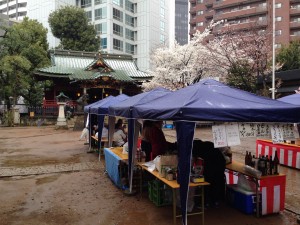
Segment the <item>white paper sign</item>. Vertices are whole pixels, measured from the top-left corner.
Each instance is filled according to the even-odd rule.
[[[255,124],[245,123],[240,123],[239,126],[239,134],[240,138],[255,137],[256,137],[256,126]]]
[[[295,139],[294,129],[294,125],[292,124],[282,124],[283,136],[284,139]]]
[[[274,124],[272,125],[271,126],[271,130],[272,142],[275,143],[282,143],[284,140],[283,136],[283,132],[282,127],[278,124]]]
[[[240,145],[240,141],[239,132],[238,124],[232,124],[230,125],[226,125],[226,133],[227,145],[230,146]]]
[[[224,147],[227,146],[226,134],[226,130],[225,125],[220,125],[216,126],[212,126],[213,139],[214,143],[214,147],[216,148],[220,147]]]
[[[300,124],[294,124],[294,134],[296,139],[298,139],[299,138]]]
[[[271,135],[270,124],[264,123],[257,123],[256,126],[256,136],[259,137],[271,137]]]

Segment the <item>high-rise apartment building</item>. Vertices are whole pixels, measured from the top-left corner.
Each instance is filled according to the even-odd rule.
[[[189,18],[188,10],[189,4],[188,0],[175,0],[175,25],[174,23],[175,29],[175,38],[177,42],[181,45],[187,44],[189,39],[188,31],[189,27],[188,22],[189,22]]]
[[[139,69],[146,71],[151,68],[150,61],[150,56],[157,47],[164,45],[169,45],[173,43],[175,38],[179,44],[186,44],[188,40],[188,0],[0,0],[0,12],[16,20],[22,20],[26,15],[31,19],[36,19],[44,25],[48,30],[48,37],[49,47],[53,48],[59,45],[59,40],[52,35],[48,22],[48,17],[50,13],[66,5],[73,5],[84,9],[90,21],[94,26],[101,39],[100,50],[111,54],[130,54],[135,59]]]
[[[49,48],[53,48],[59,45],[60,41],[52,35],[51,30],[49,26],[48,19],[49,14],[62,6],[67,5],[75,5],[75,0],[0,0],[0,14],[8,15],[10,19],[13,19],[18,21],[22,21],[25,16],[29,17],[31,19],[35,19],[39,22],[43,24],[44,27],[48,29],[47,39],[49,43]]]
[[[238,30],[245,29],[254,26],[259,27],[259,29],[272,31],[273,27],[273,0],[190,0],[190,36],[197,30],[203,31],[212,20],[217,21],[224,20],[229,24],[230,28]],[[300,39],[300,1],[296,0],[275,0],[275,45],[278,49],[283,45],[288,43],[293,40]],[[214,30],[222,30],[223,28],[221,24]]]
[[[154,49],[162,45],[169,44],[170,39],[169,35],[171,27],[170,26],[170,8],[174,1],[164,0],[76,0],[76,5],[84,9],[92,24],[94,24],[95,28],[101,39],[101,51],[109,53],[122,54],[131,54],[136,61],[139,69],[144,70],[148,70],[150,67],[150,55]]]

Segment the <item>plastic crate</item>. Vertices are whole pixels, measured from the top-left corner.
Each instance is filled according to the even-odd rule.
[[[255,212],[256,206],[256,193],[254,192],[246,191],[236,186],[238,185],[227,185],[227,201],[228,201],[230,205],[246,214],[252,214]]]
[[[168,205],[172,204],[172,190],[165,185],[164,184],[164,183],[158,180],[148,181],[148,196],[150,200],[151,201],[157,206],[161,206]]]

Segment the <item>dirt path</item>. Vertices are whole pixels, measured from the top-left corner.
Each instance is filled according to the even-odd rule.
[[[149,201],[146,194],[142,196],[125,196],[121,190],[116,188],[104,172],[104,161],[98,162],[98,154],[86,153],[88,146],[83,145],[83,141],[79,141],[80,132],[64,130],[56,130],[52,127],[0,128],[0,225],[41,225],[45,224],[54,225],[70,224],[75,225],[92,225],[96,224],[103,225],[151,225],[158,224],[163,225],[172,224],[172,210],[170,206],[164,207],[157,207]],[[228,206],[224,202],[219,209],[210,208],[205,211],[205,224],[239,225],[278,224],[297,224],[295,215],[286,211],[276,215],[272,215],[262,218],[246,215]],[[199,224],[200,220],[198,216],[188,218],[189,225]],[[200,133],[196,132],[204,139],[210,139],[209,132]],[[166,131],[167,138],[174,139],[174,131]],[[243,153],[236,149],[236,157],[242,158]],[[295,195],[299,193],[299,186],[293,187]],[[294,174],[300,174],[297,170]],[[179,218],[176,224],[180,224]],[[249,144],[253,148],[252,143]]]

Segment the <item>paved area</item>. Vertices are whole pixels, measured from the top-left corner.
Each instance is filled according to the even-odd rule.
[[[97,153],[86,153],[89,146],[83,145],[83,141],[79,141],[80,132],[55,130],[51,127],[4,128],[0,127],[0,225],[41,225],[45,224],[56,225],[68,224],[77,225],[95,224],[106,225],[149,225],[158,224],[163,225],[172,224],[172,210],[171,206],[157,207],[150,201],[146,195],[129,197],[124,195],[122,190],[116,188],[104,172],[105,165],[102,157],[99,163]],[[287,169],[289,178],[287,192],[287,201],[286,205],[292,212],[286,210],[278,214],[260,218],[244,214],[224,204],[217,208],[210,208],[205,211],[205,224],[240,225],[297,225],[295,210],[299,210],[297,203],[299,196],[298,171]],[[249,140],[234,150],[234,159],[242,161],[246,148],[254,151],[253,140]],[[196,138],[209,141],[212,133],[206,129],[197,129]],[[175,130],[165,130],[167,140],[175,141]],[[199,217],[188,217],[188,225],[194,225],[199,224]],[[179,218],[176,224],[180,224]],[[282,167],[282,171],[287,168]]]

